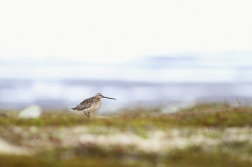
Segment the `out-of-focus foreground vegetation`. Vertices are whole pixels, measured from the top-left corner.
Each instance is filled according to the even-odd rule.
[[[206,167],[241,166],[252,166],[252,108],[248,107],[232,107],[228,104],[203,104],[182,110],[178,112],[169,114],[163,114],[158,110],[149,111],[141,109],[130,111],[125,110],[115,114],[109,115],[103,118],[98,118],[89,120],[85,115],[76,115],[65,112],[43,112],[40,118],[32,119],[21,119],[17,117],[17,112],[13,111],[3,112],[7,114],[0,117],[0,166],[14,167],[19,166],[31,167],[50,166],[56,167],[67,166],[154,166],[162,167],[165,166],[172,166],[179,167],[183,166],[197,167],[202,166]]]

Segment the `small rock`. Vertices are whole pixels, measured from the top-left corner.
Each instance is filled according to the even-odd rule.
[[[41,115],[42,111],[42,110],[39,106],[35,105],[30,105],[32,106],[29,106],[20,112],[18,116],[20,118],[37,118]]]

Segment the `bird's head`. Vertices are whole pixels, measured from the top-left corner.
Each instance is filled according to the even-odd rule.
[[[112,98],[104,96],[100,93],[98,93],[94,96],[99,99],[104,98],[116,100],[115,98]]]

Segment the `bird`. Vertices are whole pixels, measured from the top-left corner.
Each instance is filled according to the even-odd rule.
[[[79,111],[83,111],[84,114],[90,118],[90,113],[94,113],[96,111],[100,108],[102,102],[102,98],[104,98],[116,100],[115,98],[112,98],[104,96],[100,93],[98,93],[94,96],[84,100],[79,104],[75,107],[71,108],[71,109]]]

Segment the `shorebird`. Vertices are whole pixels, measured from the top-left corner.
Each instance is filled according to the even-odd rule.
[[[98,110],[101,105],[102,101],[101,99],[104,98],[116,100],[115,98],[112,98],[104,96],[100,93],[97,93],[96,95],[90,98],[86,99],[79,104],[75,107],[71,108],[71,109],[79,111],[83,111],[85,115],[89,117],[90,119],[90,113],[93,113]]]

